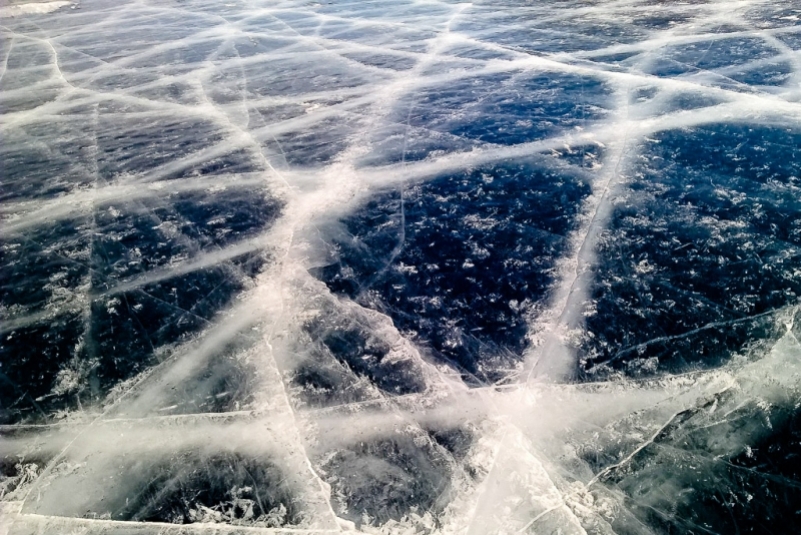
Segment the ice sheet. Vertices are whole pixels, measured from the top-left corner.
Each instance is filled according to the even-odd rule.
[[[801,5],[794,0],[674,1],[623,0],[459,3],[446,1],[81,0],[3,6],[0,30],[0,181],[0,534],[67,533],[198,533],[530,534],[793,533],[801,530],[801,342]]]

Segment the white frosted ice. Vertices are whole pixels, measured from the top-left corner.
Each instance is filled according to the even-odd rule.
[[[11,0],[7,6],[0,7],[0,17],[12,17],[30,14],[44,14],[52,12],[72,4],[72,2],[66,1],[17,1]]]

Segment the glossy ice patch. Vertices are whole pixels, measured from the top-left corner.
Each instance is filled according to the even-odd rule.
[[[792,1],[383,1],[83,1],[61,6],[13,1],[0,12],[0,533],[187,533],[533,534],[792,533],[799,531],[798,454],[801,359],[801,133],[801,8]]]

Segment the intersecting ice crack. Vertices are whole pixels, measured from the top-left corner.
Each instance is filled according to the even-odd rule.
[[[98,220],[122,207],[177,252],[162,262],[109,274],[52,246],[52,256],[84,266],[72,299],[47,298],[44,305],[2,309],[4,337],[79,314],[87,364],[76,354],[66,368],[81,376],[75,401],[56,423],[41,407],[42,421],[3,424],[3,456],[41,455],[27,476],[0,481],[0,533],[113,532],[147,528],[147,518],[78,518],[119,497],[122,458],[216,466],[224,451],[267,460],[278,468],[260,475],[285,509],[265,507],[260,521],[235,525],[197,523],[177,528],[155,521],[159,532],[400,533],[659,533],[660,528],[643,524],[643,509],[661,519],[678,516],[659,500],[630,491],[658,465],[690,457],[793,486],[797,481],[743,465],[759,434],[734,422],[744,411],[771,424],[771,407],[790,408],[799,401],[801,347],[794,331],[799,304],[791,299],[751,313],[738,312],[698,295],[719,316],[695,326],[617,346],[592,372],[627,362],[653,348],[764,321],[776,334],[731,353],[723,363],[638,378],[622,375],[581,383],[580,338],[595,334],[585,325],[617,209],[637,206],[645,165],[662,157],[649,151],[665,132],[693,132],[712,124],[766,125],[792,134],[801,122],[801,5],[757,0],[682,3],[615,0],[602,2],[470,4],[420,0],[370,3],[285,1],[87,2],[78,9],[3,19],[2,134],[14,151],[45,147],[49,157],[81,168],[16,179],[2,196],[2,243],[36,245],[52,229],[73,228],[100,257],[105,229]],[[399,224],[388,253],[358,289],[366,295],[394,270],[424,267],[404,264],[413,234],[409,194],[433,180],[534,158],[535,164],[584,177],[587,186],[541,302],[526,311],[526,343],[518,363],[490,382],[434,355],[430,344],[404,329],[390,306],[338,293],[310,273],[337,260],[331,237],[349,233],[340,223],[379,196],[399,193]],[[581,112],[581,124],[562,128],[556,107],[542,117],[543,131],[535,134],[527,114],[512,126],[529,133],[507,139],[469,131],[494,104],[481,81],[508,78],[520,97],[530,76],[573,77],[603,85],[607,102],[604,112]],[[118,315],[114,299],[124,302],[154,360],[101,395],[84,397],[101,356],[95,314]],[[201,223],[175,208],[180,197],[238,193],[282,205],[275,219],[233,239],[206,240]],[[216,411],[190,407],[190,385],[213,377],[219,362],[237,361],[256,385],[248,402]],[[173,312],[173,322],[196,321],[195,330],[159,343],[133,312],[132,294]],[[318,407],[298,393],[296,378],[310,362],[342,377],[343,397]],[[165,289],[220,268],[222,275],[205,298],[185,305]],[[589,166],[547,162],[548,154],[571,155],[576,147],[594,147],[602,154]],[[406,509],[367,511],[386,486],[388,501],[433,495]],[[722,427],[720,440],[692,450],[674,437]],[[364,331],[366,342],[345,337],[345,346],[363,348],[357,357],[337,357],[330,336]],[[227,283],[239,289],[234,297],[205,313],[197,309]],[[118,142],[127,122],[161,141]],[[436,435],[455,428],[471,435],[464,452]],[[193,481],[167,467],[164,481],[160,495]],[[255,276],[240,260],[256,253],[268,259]],[[709,64],[715,46],[733,49],[729,64]],[[393,392],[391,372],[420,382]],[[671,109],[670,101],[689,95],[704,103]],[[676,525],[709,532],[700,522],[682,517]],[[273,524],[281,514],[293,517],[282,528]],[[473,106],[449,100],[449,90]],[[123,232],[106,237],[124,243]],[[641,275],[653,269],[645,258]]]

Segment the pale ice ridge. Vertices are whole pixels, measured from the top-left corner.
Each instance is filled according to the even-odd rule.
[[[631,500],[604,483],[627,476],[646,450],[669,459],[668,446],[655,441],[680,421],[698,427],[731,425],[716,453],[721,456],[744,452],[754,437],[736,426],[732,416],[749,409],[768,418],[769,408],[798,404],[801,348],[794,332],[795,305],[734,319],[768,318],[780,334],[715,369],[641,379],[618,378],[592,383],[571,383],[577,360],[575,340],[582,332],[600,237],[652,138],[659,133],[726,122],[796,129],[801,122],[801,53],[783,38],[797,35],[801,5],[774,2],[648,3],[633,1],[541,5],[423,2],[333,5],[302,2],[126,3],[82,2],[79,11],[3,21],[2,135],[10,147],[28,142],[66,165],[63,176],[2,202],[2,237],[12,239],[75,222],[79,236],[69,262],[87,265],[90,251],[79,235],[99,234],[98,220],[128,206],[182,246],[181,252],[160,265],[146,266],[99,282],[90,268],[71,289],[54,279],[44,306],[3,308],[3,333],[73,313],[89,323],[95,299],[119,308],[117,296],[217,266],[241,286],[234,300],[211,316],[185,309],[201,323],[195,335],[154,349],[161,362],[116,385],[100,403],[59,411],[57,424],[9,424],[0,451],[40,459],[39,465],[2,482],[0,533],[335,533],[616,533],[622,524],[632,533],[653,532],[627,511]],[[530,156],[557,170],[547,155],[581,146],[601,147],[605,153],[581,175],[589,184],[545,304],[530,311],[526,360],[495,384],[469,388],[456,369],[429,356],[393,324],[391,317],[341,297],[307,272],[332,260],[323,239],[335,224],[379,192],[413,187],[440,175]],[[477,141],[410,122],[421,93],[490,75],[522,77],[539,73],[588,76],[608,87],[610,108],[586,124],[518,143]],[[130,482],[119,481],[122,457],[155,464],[172,456],[191,466],[193,451],[269,459],[276,471],[262,476],[292,499],[296,511],[237,517],[232,510],[194,511],[195,525],[79,518],[103,500],[123,502]],[[349,499],[330,483],[339,449],[398,436],[446,467],[448,483],[432,511],[411,510],[398,519],[356,525],[343,517]],[[307,324],[329,314],[355,324],[388,347],[384,365],[403,367],[422,381],[418,391],[394,396],[364,375],[340,365],[355,398],[325,407],[309,406],[290,379],[304,364],[315,360]],[[234,190],[278,200],[281,213],[255,235],[205,242],[177,220],[165,220],[159,209],[181,194],[217,194]],[[655,12],[677,17],[678,22],[589,50],[543,52],[503,42],[504,33],[525,30],[529,22],[556,36],[549,24],[573,20],[621,24]],[[669,46],[719,43],[738,38],[754,38],[773,52],[763,58],[671,76],[651,74]],[[201,413],[188,404],[207,367],[222,353],[249,369],[252,395],[243,407]],[[114,148],[113,135],[125,123],[165,133],[165,143],[101,159],[101,146]],[[787,64],[787,75],[780,84],[747,84],[730,76],[773,63]],[[427,431],[465,426],[475,437],[466,452],[450,452]],[[617,444],[618,458],[592,470],[576,449],[580,444]],[[55,389],[79,393],[90,372],[77,358],[60,372]],[[430,137],[464,145],[407,159],[414,142]],[[664,111],[671,98],[688,94],[710,100],[701,108]],[[269,260],[253,278],[233,260],[257,252]],[[227,158],[242,169],[216,171],[212,165]],[[93,147],[69,146],[91,131]],[[480,51],[489,57],[460,57],[460,47]],[[616,54],[637,54],[633,60],[595,61]],[[391,58],[378,65],[366,64],[365,55]],[[650,494],[641,506],[659,509],[662,505]],[[198,127],[168,136],[189,120]],[[638,101],[637,91],[652,91],[658,96]],[[317,77],[292,84],[309,70]],[[13,59],[21,48],[28,62]],[[112,39],[121,29],[132,36]]]
[[[21,0],[13,0],[7,5],[0,9],[0,16],[7,17],[11,17],[29,14],[45,14],[71,5],[70,1],[41,1],[35,0],[31,1]]]

